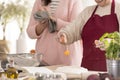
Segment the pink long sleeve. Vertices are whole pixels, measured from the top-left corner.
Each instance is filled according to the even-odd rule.
[[[33,16],[35,12],[39,10],[41,8],[40,4],[41,4],[40,0],[36,0],[34,4],[30,18],[29,24],[27,30],[28,36],[33,39],[39,38],[40,37],[36,35],[35,28],[38,23],[34,18]]]
[[[62,2],[61,0],[61,3],[59,7],[56,12],[57,22],[57,26],[59,31],[62,27],[64,27],[77,17],[82,10],[82,5],[81,0],[69,0],[71,1],[67,0],[63,0]],[[61,18],[62,16],[62,20]],[[67,5],[64,5],[65,4]],[[60,15],[61,14],[63,15]]]

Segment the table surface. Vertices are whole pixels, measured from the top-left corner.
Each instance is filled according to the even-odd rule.
[[[67,74],[65,73],[67,77],[67,80],[87,80],[87,77],[92,74],[105,73],[100,71],[88,71],[89,72],[81,73],[81,74],[69,74],[68,72]],[[55,71],[58,67],[63,67],[63,65],[44,66],[45,68],[47,68],[52,71],[55,72]],[[29,73],[27,75],[31,75]],[[17,80],[21,80],[21,78]],[[36,68],[36,67],[33,67]],[[23,79],[22,80],[23,80]]]
[[[94,74],[104,73],[106,72],[96,71],[89,71],[84,73],[78,74],[69,74],[69,73],[65,75],[67,75],[67,79],[70,80],[86,80],[89,75]],[[51,66],[44,66],[47,68],[53,71],[57,69],[58,67],[62,67],[62,65],[55,65]]]
[[[88,71],[89,72],[81,73],[81,74],[69,74],[69,73],[66,74],[67,75],[68,80],[86,80],[86,79],[89,75],[91,75],[91,74],[105,73],[100,71]],[[33,63],[35,63],[35,61],[33,61],[33,63],[31,63],[31,61],[29,59],[26,59],[26,56],[28,57],[28,56],[31,56],[31,55],[29,55],[28,54],[26,55],[26,54],[11,54],[7,56],[12,56],[12,57],[15,57],[16,60],[18,64],[20,65],[22,64],[24,66],[26,65],[26,62],[30,62],[30,65],[33,65]],[[53,71],[54,72],[58,67],[62,67],[63,65],[44,66],[45,67]],[[21,58],[24,59],[24,62],[25,64],[23,64],[23,60],[22,63],[20,64],[21,61],[18,60],[20,58],[20,60],[21,60]],[[28,63],[27,63],[28,66]],[[25,62],[25,61],[27,61]],[[25,57],[25,58],[24,57]],[[18,61],[19,61],[19,62]],[[42,67],[43,67],[43,66]]]

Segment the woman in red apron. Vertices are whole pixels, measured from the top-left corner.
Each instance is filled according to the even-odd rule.
[[[70,24],[64,28],[61,29],[58,34],[59,42],[63,44],[69,44],[74,42],[80,39],[84,40],[83,41],[83,57],[81,66],[87,68],[89,70],[102,71],[106,71],[106,61],[105,52],[95,47],[94,41],[99,39],[104,33],[109,32],[119,31],[120,16],[119,12],[115,13],[115,11],[116,7],[114,6],[120,7],[120,4],[115,4],[114,0],[96,0],[94,1],[98,4],[97,5],[96,7],[95,5],[87,8],[81,13],[80,14],[77,19]],[[81,34],[81,38],[80,36],[79,33]],[[97,15],[100,14],[102,15]],[[118,7],[117,9],[119,9]],[[107,14],[106,12],[107,10]],[[74,25],[74,29],[73,27]]]
[[[111,14],[103,16],[96,15],[95,12],[99,6],[96,6],[95,10],[94,11],[89,19],[85,25],[82,32],[83,46],[84,51],[83,55],[84,53],[83,57],[82,66],[85,67],[90,70],[93,70],[106,71],[106,63],[105,52],[101,51],[101,50],[96,48],[94,45],[94,41],[99,39],[104,33],[108,32],[112,32],[117,31],[119,30],[118,26],[119,26],[116,14],[115,13],[115,5],[114,0],[112,0],[111,9]]]

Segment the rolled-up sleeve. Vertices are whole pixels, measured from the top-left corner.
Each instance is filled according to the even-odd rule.
[[[58,33],[58,35],[62,33],[65,33],[67,37],[67,43],[65,44],[70,44],[76,41],[81,39],[81,36],[82,30],[85,24],[89,18],[91,14],[92,13],[89,13],[90,9],[88,12],[88,9],[86,9],[80,13],[76,19],[63,28],[61,28],[61,29]],[[86,16],[85,14],[86,14],[90,14]]]

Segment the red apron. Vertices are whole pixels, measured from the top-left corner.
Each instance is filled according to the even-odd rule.
[[[102,71],[106,71],[106,61],[105,52],[100,50],[101,49],[95,48],[94,41],[99,39],[105,32],[112,32],[117,31],[119,30],[119,26],[118,22],[117,17],[114,11],[115,9],[115,5],[114,0],[112,2],[111,10],[111,14],[110,15],[106,15],[101,17],[98,15],[94,14],[97,9],[98,6],[97,5],[94,11],[91,16],[87,22],[84,27],[81,35],[83,40],[83,54],[82,67],[84,67],[88,69],[89,70]]]

